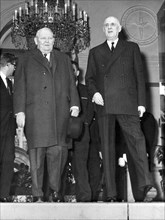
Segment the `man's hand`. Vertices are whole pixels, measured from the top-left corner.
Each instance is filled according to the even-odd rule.
[[[71,116],[76,117],[78,117],[79,113],[79,108],[77,106],[73,106],[70,108],[71,114]]]
[[[143,117],[143,115],[146,110],[144,106],[138,106],[139,117]]]
[[[24,112],[20,112],[16,114],[16,121],[18,128],[24,128],[25,124],[25,113]]]
[[[96,104],[104,106],[104,101],[101,94],[98,92],[96,92],[93,97],[92,100],[92,102],[95,102]]]

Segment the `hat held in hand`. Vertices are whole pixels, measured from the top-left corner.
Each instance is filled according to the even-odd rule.
[[[72,115],[69,119],[68,123],[67,136],[73,139],[75,139],[79,138],[82,132],[83,127],[83,123],[81,118],[79,117],[72,117]]]

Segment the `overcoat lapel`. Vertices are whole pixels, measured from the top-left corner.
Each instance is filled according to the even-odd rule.
[[[54,74],[57,64],[57,57],[55,52],[51,52],[50,58],[50,62],[51,72]]]
[[[102,56],[106,56],[106,60],[107,60],[107,56],[109,57],[108,62],[105,73],[107,73],[107,72],[111,66],[120,56],[123,51],[124,51],[125,47],[124,42],[121,40],[119,40],[115,49],[113,53],[111,53],[111,52],[106,41],[103,44],[102,48],[103,50],[101,51],[104,51],[104,55]]]
[[[37,62],[38,62],[43,66],[51,73],[50,65],[49,64],[45,58],[43,56],[40,50],[36,49],[37,50],[32,50],[31,53],[32,53],[35,60],[37,60]]]
[[[113,63],[119,58],[121,54],[124,50],[125,49],[124,42],[121,40],[119,40],[113,53],[109,62],[107,66],[106,72],[107,72]]]
[[[107,60],[108,59],[109,60],[110,55],[111,57],[111,52],[108,45],[106,41],[105,41],[99,49],[100,56],[104,57],[103,58],[103,60]]]

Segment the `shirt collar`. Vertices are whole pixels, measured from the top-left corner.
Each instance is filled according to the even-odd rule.
[[[48,60],[49,62],[50,60],[50,54],[49,52],[46,56],[46,57]],[[44,55],[46,53],[43,53],[43,57]]]
[[[6,87],[7,87],[7,82],[6,75],[1,71],[0,70],[0,75]]]
[[[117,37],[117,39],[113,41],[107,40],[107,43],[110,48],[111,48],[112,41],[113,43],[114,41],[114,46],[115,48],[117,44],[119,39]]]

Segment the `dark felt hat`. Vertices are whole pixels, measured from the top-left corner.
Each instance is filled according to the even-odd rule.
[[[78,139],[82,133],[83,126],[83,122],[81,118],[79,117],[72,117],[72,115],[69,119],[68,123],[67,136],[74,139]]]

